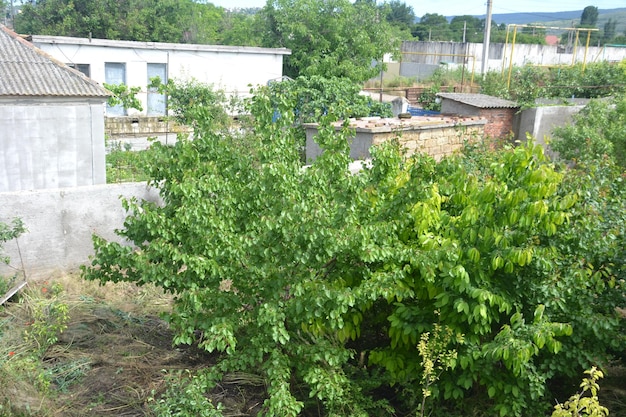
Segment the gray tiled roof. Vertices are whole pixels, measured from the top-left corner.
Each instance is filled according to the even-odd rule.
[[[520,106],[515,102],[495,97],[482,94],[458,93],[438,93],[437,96],[459,102],[479,108],[519,108]]]
[[[40,50],[5,27],[0,24],[0,96],[77,97],[105,97],[110,94],[93,80],[57,61]]]

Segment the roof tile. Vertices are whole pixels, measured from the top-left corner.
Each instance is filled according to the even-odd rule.
[[[4,26],[0,25],[0,96],[9,96],[90,97],[106,97],[110,94],[96,82],[49,56]]]

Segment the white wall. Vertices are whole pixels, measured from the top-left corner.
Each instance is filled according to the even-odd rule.
[[[0,222],[9,223],[15,217],[21,218],[28,230],[16,240],[5,242],[2,252],[11,258],[11,265],[20,269],[23,264],[28,278],[42,277],[49,273],[70,271],[89,261],[89,256],[93,254],[92,235],[96,234],[108,240],[123,242],[113,231],[117,228],[122,228],[126,214],[120,202],[120,196],[142,199],[160,202],[157,189],[147,188],[145,183],[126,183],[61,189],[0,193]],[[0,262],[0,275],[10,276],[16,273],[13,269]]]
[[[22,190],[80,186],[106,183],[104,134],[104,99],[92,100],[78,98],[56,99],[39,98],[35,99],[0,99],[0,192]]]
[[[511,62],[516,66],[522,66],[526,64],[545,65],[570,65],[574,63],[587,63],[604,61],[617,62],[626,59],[626,48],[608,47],[579,47],[569,53],[559,53],[557,46],[543,45],[490,43],[488,70],[495,71],[508,70]],[[412,76],[406,73],[413,66],[417,72],[418,64],[437,65],[442,61],[457,64],[466,64],[468,69],[480,73],[482,66],[483,43],[433,42],[413,42],[405,41],[402,45],[404,71],[403,76]]]
[[[268,81],[282,76],[283,55],[291,53],[285,49],[200,45],[105,40],[47,36],[33,36],[33,44],[63,63],[70,64],[90,64],[90,78],[100,83],[105,82],[105,62],[126,63],[126,85],[133,87],[138,86],[142,88],[142,93],[138,97],[146,110],[147,63],[168,64],[169,78],[184,80],[194,78],[202,82],[211,84],[231,94],[247,95],[250,89],[249,85],[265,85]]]

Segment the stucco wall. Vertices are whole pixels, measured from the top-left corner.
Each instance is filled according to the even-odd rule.
[[[4,99],[0,101],[0,192],[22,190],[69,187],[106,183],[104,132],[104,103],[96,101],[77,101],[80,99],[52,100],[42,99],[32,100],[24,98],[18,100]]]
[[[33,44],[60,61],[69,64],[90,64],[90,78],[100,83],[105,83],[105,63],[123,63],[126,67],[126,86],[141,87],[141,92],[136,96],[142,103],[144,111],[140,112],[130,108],[128,114],[146,113],[147,105],[148,64],[167,64],[169,78],[184,80],[196,79],[201,82],[211,84],[233,95],[247,95],[250,89],[249,85],[265,85],[268,81],[282,76],[283,56],[290,51],[280,49],[201,45],[122,41],[45,36],[33,36]]]
[[[549,142],[552,137],[554,128],[558,126],[563,126],[571,123],[573,115],[577,113],[584,108],[584,104],[571,106],[545,106],[527,109],[522,111],[519,117],[519,127],[516,133],[516,139],[524,141],[528,134],[534,138],[536,142],[542,145],[546,148],[549,155],[554,155],[549,146]]]
[[[504,66],[507,70],[511,63],[515,66],[522,66],[526,64],[547,65],[570,65],[574,63],[606,61],[611,62],[618,62],[626,58],[626,48],[612,47],[589,47],[586,52],[584,45],[567,51],[560,50],[555,46],[547,45],[517,44],[512,48],[510,43],[506,45],[502,43],[490,43],[487,69],[492,71],[501,70]],[[483,43],[404,41],[402,45],[402,67],[401,72],[404,77],[417,76],[438,66],[443,62],[455,64],[465,64],[470,71],[480,72],[482,67]]]
[[[15,217],[20,217],[29,231],[19,237],[17,242],[13,240],[4,244],[4,253],[11,257],[11,264],[20,268],[23,261],[28,278],[35,278],[59,271],[70,271],[87,262],[93,253],[92,234],[96,234],[110,240],[121,241],[114,233],[114,229],[122,227],[126,214],[121,205],[120,196],[129,197],[133,196],[150,201],[160,201],[157,190],[147,188],[145,183],[128,183],[48,190],[0,193],[0,221],[8,223]],[[0,275],[11,275],[16,271],[0,263]]]

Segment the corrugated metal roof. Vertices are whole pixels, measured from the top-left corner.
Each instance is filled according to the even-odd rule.
[[[93,97],[106,97],[110,94],[93,80],[57,61],[5,27],[0,24],[0,96]]]
[[[437,96],[459,102],[479,108],[519,108],[520,106],[515,102],[495,97],[482,94],[460,93],[438,93]]]

